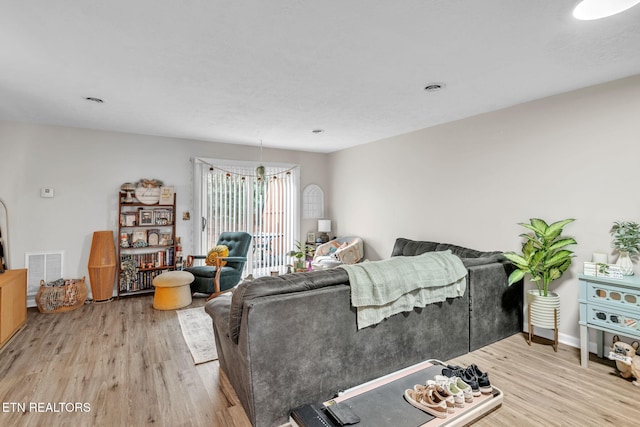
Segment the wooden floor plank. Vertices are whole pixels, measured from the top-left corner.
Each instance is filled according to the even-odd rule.
[[[86,305],[74,311],[56,314],[42,314],[34,309],[29,309],[27,326],[0,351],[0,400],[3,405],[0,420],[1,426],[103,426],[126,425],[246,427],[250,424],[224,373],[220,372],[217,361],[195,366],[183,338],[175,311],[160,311],[152,309],[152,296],[118,299],[108,303]],[[474,363],[489,373],[491,381],[504,392],[503,406],[476,422],[476,426],[569,426],[636,425],[640,417],[640,389],[616,374],[614,363],[591,355],[588,369],[581,369],[578,349],[560,344],[557,354],[543,342],[526,343],[525,334],[519,334],[448,362],[465,366]],[[59,407],[48,408],[59,412],[46,411],[46,404],[89,404],[89,412],[66,412]],[[27,412],[7,410],[12,403],[27,405]],[[204,305],[204,299],[194,299],[194,307]],[[30,403],[45,412],[28,411]]]

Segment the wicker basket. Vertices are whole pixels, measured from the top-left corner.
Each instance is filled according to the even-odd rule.
[[[60,279],[55,282],[46,284],[41,279],[40,288],[36,297],[37,307],[41,313],[58,313],[73,310],[83,305],[88,294],[88,289],[85,282],[85,276],[81,279],[68,279],[64,280]],[[61,284],[56,283],[61,281]]]

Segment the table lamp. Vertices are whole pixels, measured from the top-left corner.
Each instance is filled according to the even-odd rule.
[[[318,231],[320,234],[320,238],[323,244],[329,241],[330,239],[328,234],[331,230],[331,220],[318,220]]]

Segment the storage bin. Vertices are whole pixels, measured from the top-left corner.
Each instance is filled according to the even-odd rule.
[[[37,307],[41,313],[58,313],[73,310],[83,305],[88,294],[88,289],[85,282],[85,276],[81,279],[59,279],[53,282],[46,283],[41,279],[40,288],[36,297]]]

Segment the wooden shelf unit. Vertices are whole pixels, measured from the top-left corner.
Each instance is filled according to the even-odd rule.
[[[154,292],[152,281],[154,277],[166,271],[175,270],[176,260],[176,195],[174,194],[172,205],[133,203],[125,203],[120,197],[119,208],[120,219],[118,229],[118,296],[127,296]],[[139,241],[144,241],[145,245],[141,246]]]
[[[0,347],[7,343],[12,336],[26,323],[27,317],[26,291],[27,285],[27,269],[17,269],[15,270],[7,270],[0,275]]]

